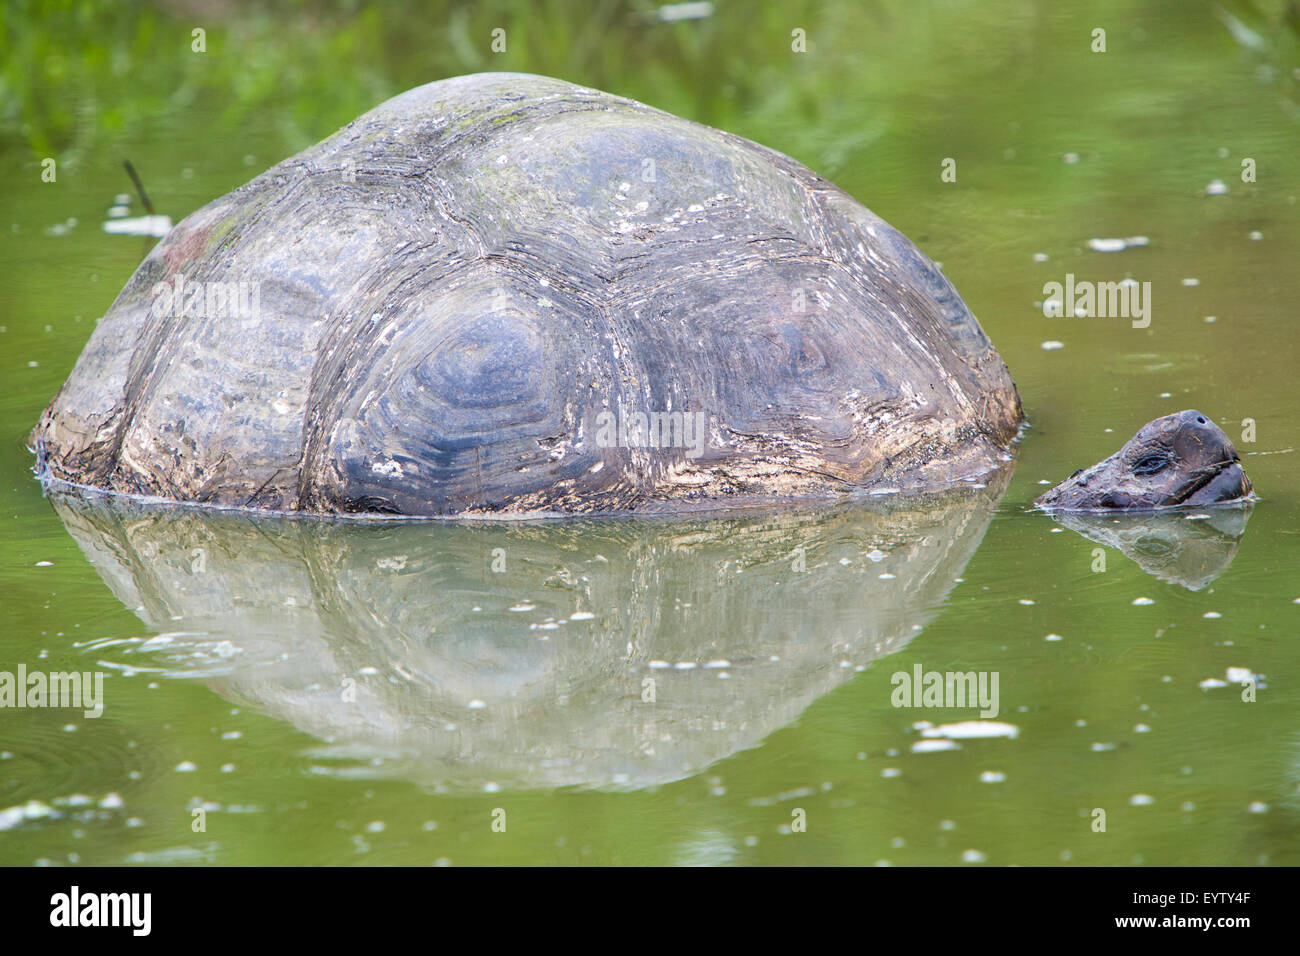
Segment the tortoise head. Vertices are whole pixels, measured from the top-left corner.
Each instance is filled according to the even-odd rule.
[[[1183,506],[1200,506],[1253,499],[1251,483],[1230,440],[1209,418],[1194,410],[1186,410],[1154,420],[1143,426],[1120,451],[1090,468],[1078,472],[1036,500],[1035,504],[1043,509],[1077,511],[1146,510]]]

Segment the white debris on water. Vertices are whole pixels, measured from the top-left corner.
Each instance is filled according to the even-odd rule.
[[[173,224],[169,216],[161,215],[148,215],[143,217],[125,218],[116,218],[103,222],[102,227],[104,233],[159,238],[165,237],[172,228]]]
[[[1065,347],[1063,342],[1056,340],[1049,340],[1041,343],[1041,348],[1044,350],[1057,350],[1062,349]]]
[[[1138,793],[1140,794],[1134,794],[1130,799],[1130,804],[1134,806],[1141,806],[1150,805],[1155,802],[1154,797],[1144,794]]]
[[[1198,686],[1203,689],[1218,689],[1234,684],[1240,685],[1253,682],[1263,687],[1263,675],[1255,673],[1248,667],[1239,667],[1231,666],[1226,669],[1224,679],[1214,678],[1208,678],[1199,682]]]
[[[1154,604],[1154,600],[1148,597],[1143,596],[1136,598],[1131,602],[1133,606],[1144,606]]]
[[[952,740],[946,739],[930,739],[917,741],[912,744],[911,751],[914,753],[925,753],[958,750],[962,749],[959,743]]]
[[[1220,195],[1225,194],[1229,191],[1229,187],[1221,180],[1215,179],[1206,185],[1205,190],[1206,195]]]
[[[1123,251],[1130,248],[1148,246],[1150,241],[1147,236],[1133,236],[1125,238],[1092,238],[1088,240],[1088,246],[1094,251],[1110,253]]]
[[[706,0],[697,0],[697,2],[687,2],[663,5],[658,8],[656,12],[660,22],[668,23],[689,20],[704,19],[713,15],[714,9],[713,3]]]
[[[1005,782],[1006,778],[1006,773],[999,771],[992,771],[986,770],[981,773],[979,778],[982,783],[998,783]]]
[[[964,739],[993,738],[997,737],[1014,738],[1018,736],[1019,728],[1008,723],[989,720],[970,720],[966,721],[921,728],[922,737],[933,738]]]
[[[62,815],[48,805],[38,800],[30,800],[25,804],[15,806],[0,811],[0,831],[11,829],[23,822],[48,818],[57,818]]]

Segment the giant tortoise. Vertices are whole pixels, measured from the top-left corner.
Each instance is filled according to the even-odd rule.
[[[978,476],[1006,461],[1023,419],[1020,397],[1002,359],[949,281],[908,239],[834,185],[778,152],[623,98],[538,75],[482,74],[429,83],[384,103],[338,132],[187,217],[149,254],[105,316],[31,437],[41,476],[82,486],[185,502],[289,512],[473,516],[674,511],[746,503],[933,489]],[[1128,489],[1108,505],[1159,506]]]

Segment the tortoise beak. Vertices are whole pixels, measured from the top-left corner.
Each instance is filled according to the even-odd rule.
[[[1205,504],[1243,499],[1252,495],[1253,487],[1240,464],[1240,457],[1233,450],[1232,457],[1194,470],[1185,481],[1161,500],[1160,505]]]

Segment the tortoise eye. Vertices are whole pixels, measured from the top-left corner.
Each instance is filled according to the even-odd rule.
[[[1135,463],[1132,470],[1135,475],[1146,476],[1157,474],[1170,464],[1168,457],[1157,455],[1152,455],[1144,458]]]

